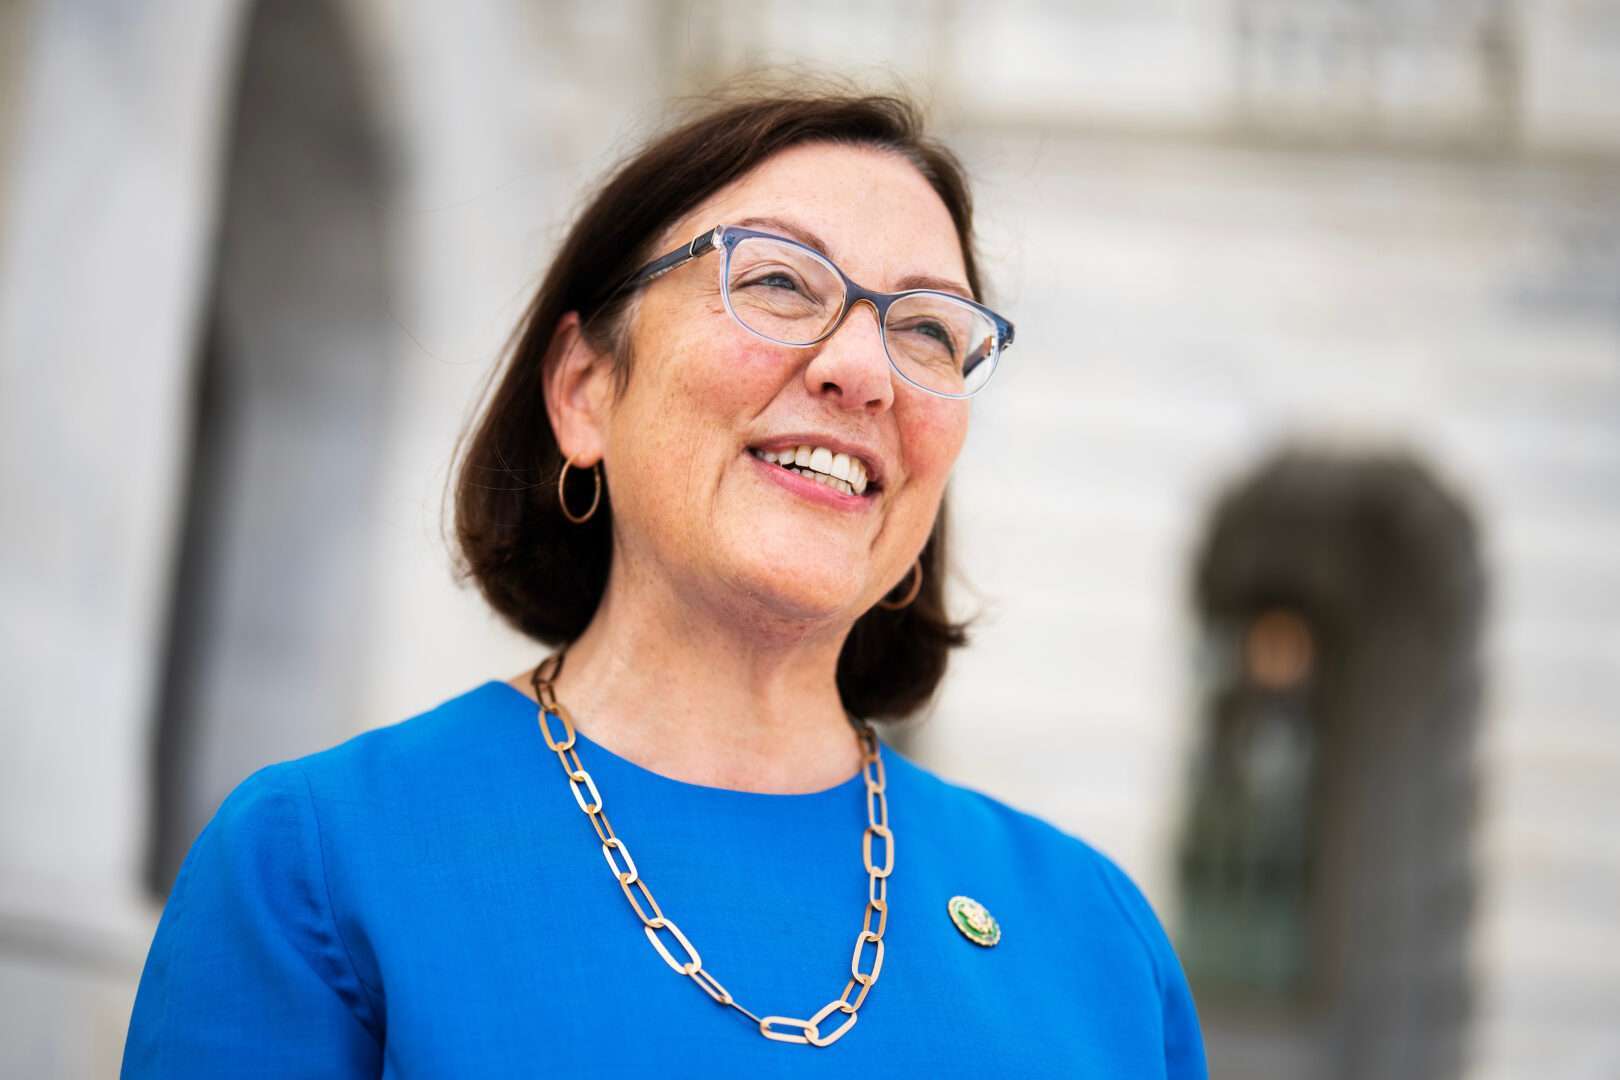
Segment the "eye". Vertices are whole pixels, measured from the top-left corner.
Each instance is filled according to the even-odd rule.
[[[914,318],[891,328],[927,341],[930,348],[936,345],[953,358],[957,355],[950,328],[938,320],[928,318]]]
[[[797,281],[788,274],[781,272],[775,272],[759,277],[747,283],[751,285],[757,285],[799,291],[799,285]]]
[[[801,277],[789,268],[763,266],[746,269],[737,274],[733,287],[778,289],[796,292],[806,291]]]
[[[915,331],[934,338],[947,348],[954,352],[953,343],[948,329],[942,324],[932,321],[926,321],[918,324],[913,327]]]

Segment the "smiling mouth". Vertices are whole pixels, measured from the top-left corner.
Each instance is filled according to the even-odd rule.
[[[749,448],[748,452],[760,460],[795,473],[846,495],[869,497],[881,489],[879,484],[869,481],[865,468],[860,461],[843,454],[834,454],[826,448],[807,446],[772,451]]]

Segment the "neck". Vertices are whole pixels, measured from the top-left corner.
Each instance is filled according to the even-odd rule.
[[[847,631],[744,612],[706,610],[701,600],[679,595],[658,579],[630,582],[615,573],[591,625],[570,647],[554,689],[581,732],[615,753],[657,773],[691,783],[737,790],[787,794],[818,791],[844,782],[860,770],[860,749],[836,689],[836,662]],[[531,693],[528,672],[510,681]]]

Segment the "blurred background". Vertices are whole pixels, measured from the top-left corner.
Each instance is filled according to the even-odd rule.
[[[1140,882],[1171,931],[1193,982],[1217,1078],[1620,1078],[1620,0],[1085,0],[1079,3],[659,1],[0,2],[0,1074],[34,1078],[113,1076],[154,922],[184,851],[227,791],[255,768],[412,715],[539,656],[452,581],[440,510],[454,448],[508,333],[592,180],[667,118],[673,101],[757,71],[828,74],[917,96],[974,176],[992,302],[1018,322],[1018,345],[981,399],[954,482],[958,609],[981,617],[932,714],[889,735],[927,766],[1052,820],[1111,854]]]

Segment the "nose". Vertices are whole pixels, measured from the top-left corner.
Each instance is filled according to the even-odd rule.
[[[892,406],[895,390],[890,364],[883,343],[880,323],[876,308],[869,300],[857,300],[837,330],[820,344],[805,371],[806,386],[813,397],[825,397],[841,408],[878,414]],[[864,306],[865,312],[854,310]]]

